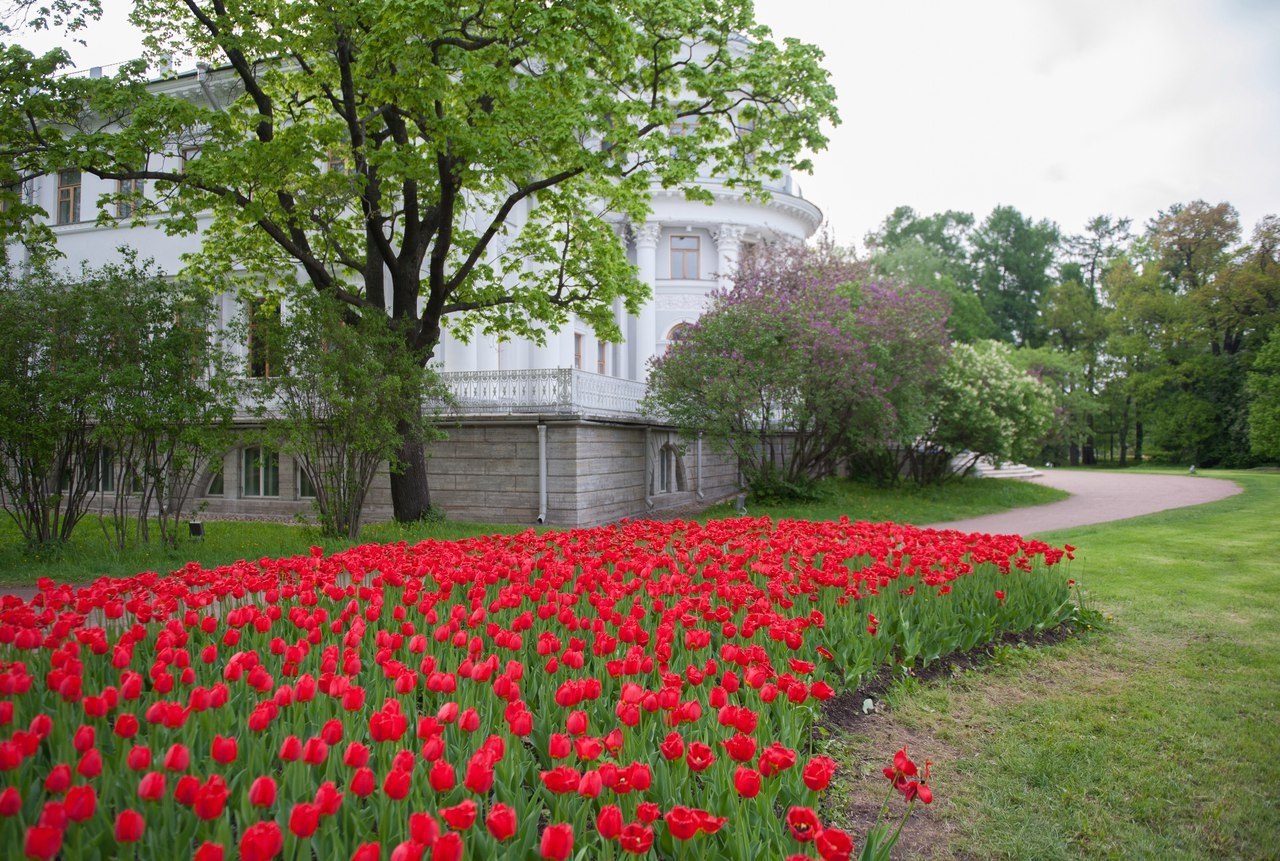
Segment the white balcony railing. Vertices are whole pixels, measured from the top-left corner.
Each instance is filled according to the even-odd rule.
[[[639,403],[645,393],[645,383],[569,369],[532,370],[445,372],[440,376],[454,399],[456,411],[463,416],[478,415],[550,414],[632,418],[640,417]]]

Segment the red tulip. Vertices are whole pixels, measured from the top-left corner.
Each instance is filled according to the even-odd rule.
[[[125,739],[131,739],[135,737],[139,728],[139,723],[137,717],[130,713],[122,713],[118,715],[114,724],[113,731],[118,737]]]
[[[709,746],[701,742],[693,742],[688,745],[687,760],[689,767],[695,771],[702,771],[709,767],[716,759],[715,754]]]
[[[250,787],[248,796],[251,805],[261,807],[269,807],[275,804],[277,793],[277,783],[271,776],[263,775],[256,778]]]
[[[558,823],[547,826],[542,833],[540,844],[540,853],[541,857],[550,861],[565,861],[572,852],[574,837],[573,828],[571,824]]]
[[[185,745],[178,743],[174,743],[167,752],[164,758],[164,768],[173,771],[184,771],[189,767],[190,757],[189,749]]]
[[[288,826],[290,831],[299,838],[309,838],[318,828],[320,816],[320,811],[317,805],[307,802],[303,802],[294,805],[290,813]]]
[[[224,847],[220,844],[207,841],[199,846],[195,852],[193,857],[193,861],[224,861],[225,853]]]
[[[455,832],[446,832],[432,846],[431,861],[461,861],[463,854],[463,842],[461,836]]]
[[[654,837],[653,829],[646,825],[636,822],[626,824],[619,837],[620,848],[625,852],[639,855],[647,853],[652,845]]]
[[[659,745],[659,750],[663,757],[668,760],[676,760],[684,757],[684,744],[683,739],[678,732],[671,731]]]
[[[131,748],[127,756],[127,767],[132,770],[143,770],[151,766],[152,755],[150,749],[144,746],[137,745]]]
[[[824,791],[829,784],[830,780],[837,768],[837,763],[829,757],[823,756],[818,756],[811,759],[806,765],[802,772],[802,780],[808,788],[816,792]]]
[[[24,844],[24,854],[29,858],[41,861],[48,861],[55,858],[61,850],[63,833],[61,829],[45,826],[36,825],[28,828],[25,835]]]
[[[623,828],[623,818],[621,810],[617,805],[611,804],[602,807],[597,816],[597,829],[601,836],[608,840],[617,839]]]
[[[276,822],[269,820],[249,826],[243,833],[240,842],[240,854],[242,861],[269,861],[282,851],[284,842],[282,833]]]
[[[373,771],[367,767],[360,767],[353,774],[349,786],[350,791],[358,797],[366,797],[372,793],[376,787],[376,777]]]
[[[71,768],[68,764],[62,763],[54,766],[46,777],[44,784],[45,791],[50,794],[63,794],[69,787],[72,780]]]
[[[409,821],[410,836],[415,843],[430,846],[436,842],[440,835],[440,826],[430,814],[418,812],[410,814]]]
[[[82,822],[91,818],[95,814],[97,801],[96,792],[92,786],[84,785],[69,787],[65,800],[65,807],[67,816],[71,821]]]
[[[211,748],[211,757],[220,764],[228,764],[236,760],[238,752],[237,740],[233,737],[224,737],[220,735],[215,735]]]
[[[848,861],[852,856],[855,847],[851,838],[847,833],[836,828],[822,828],[816,836],[815,845],[820,857],[825,861]]]
[[[466,799],[460,803],[451,807],[444,808],[437,810],[440,816],[453,830],[462,831],[470,829],[476,820],[478,811],[475,802],[470,799]]]
[[[302,755],[302,743],[298,737],[293,735],[289,735],[283,740],[278,757],[283,761],[290,762],[301,759]]]
[[[486,827],[492,836],[500,842],[508,840],[517,832],[517,818],[514,809],[507,805],[499,802],[494,804],[487,815],[485,821]]]
[[[429,772],[428,779],[433,790],[437,792],[445,792],[453,788],[456,782],[456,774],[454,769],[447,761],[440,759],[435,762]]]
[[[11,817],[16,815],[21,812],[22,806],[22,801],[18,790],[11,786],[4,789],[0,794],[0,816]]]
[[[332,816],[337,813],[343,799],[343,794],[337,791],[337,785],[331,781],[325,781],[318,787],[313,801],[320,809],[321,816]]]
[[[152,771],[144,775],[139,782],[137,794],[140,799],[147,801],[158,801],[165,797],[167,786],[167,780],[163,772]]]
[[[759,794],[762,782],[760,772],[750,768],[740,766],[735,769],[733,778],[735,789],[739,795],[745,798],[754,798]]]
[[[351,861],[380,861],[381,857],[381,847],[379,842],[366,842],[357,847],[356,851],[352,855]]]
[[[92,748],[84,753],[77,765],[76,772],[81,776],[90,779],[96,778],[102,773],[103,765],[101,753],[98,749]]]
[[[393,769],[385,776],[383,784],[383,792],[393,800],[401,800],[406,797],[411,787],[411,772]]]
[[[687,840],[692,838],[699,830],[700,819],[691,808],[680,805],[676,805],[667,811],[664,818],[669,831],[673,837],[679,840]]]
[[[145,820],[141,814],[131,809],[124,809],[117,814],[115,822],[115,840],[119,843],[134,843],[141,839],[145,830]]]
[[[73,746],[76,751],[82,754],[94,747],[96,735],[94,727],[85,725],[81,725],[76,731],[73,736]]]
[[[228,791],[225,781],[220,775],[214,774],[198,789],[193,804],[193,809],[198,818],[207,821],[221,818],[228,795]]]
[[[786,821],[792,835],[797,841],[804,842],[813,841],[822,826],[816,814],[811,808],[793,806],[788,810]]]

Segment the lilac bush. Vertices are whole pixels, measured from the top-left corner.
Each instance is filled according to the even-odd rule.
[[[714,294],[710,310],[652,366],[647,407],[681,426],[701,432],[713,449],[738,458],[747,484],[757,493],[780,495],[803,494],[813,479],[830,473],[851,452],[886,446],[887,441],[908,438],[926,421],[925,390],[946,356],[945,300],[932,291],[885,282],[866,282],[867,268],[829,247],[774,249],[745,259],[730,289]]]

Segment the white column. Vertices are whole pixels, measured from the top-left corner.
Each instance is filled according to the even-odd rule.
[[[740,225],[722,224],[714,236],[717,243],[718,255],[718,272],[720,287],[726,289],[732,286],[732,281],[738,265],[744,228]]]
[[[657,328],[656,297],[657,249],[661,226],[651,221],[637,227],[635,231],[636,258],[639,280],[650,288],[651,295],[642,307],[638,319],[636,342],[632,354],[634,358],[633,379],[643,380],[647,378],[649,360],[656,354],[658,337]]]
[[[627,316],[622,298],[617,298],[614,302],[613,314],[614,320],[622,335],[622,340],[609,345],[610,362],[608,370],[609,375],[621,378],[628,378],[628,369],[626,365],[626,338]]]

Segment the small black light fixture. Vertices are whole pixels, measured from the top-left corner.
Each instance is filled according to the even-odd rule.
[[[189,534],[191,538],[201,540],[204,536],[204,529],[202,521],[189,521]]]

